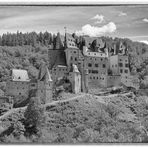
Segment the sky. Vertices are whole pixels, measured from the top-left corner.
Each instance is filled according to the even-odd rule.
[[[0,6],[0,34],[10,32],[17,32],[15,31],[28,32],[34,31],[38,32],[43,31],[47,31],[53,33],[60,32],[62,35],[64,32],[64,27],[66,27],[66,31],[70,33],[74,33],[74,31],[77,35],[102,36],[107,36],[116,37],[129,38],[135,41],[140,41],[148,43],[148,5],[121,5],[117,6]]]

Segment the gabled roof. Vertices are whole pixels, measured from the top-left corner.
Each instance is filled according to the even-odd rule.
[[[28,74],[29,73],[25,70],[19,69],[12,69],[12,73],[11,71],[12,75],[11,73],[12,77],[12,81],[22,81],[26,82],[30,81]]]
[[[44,64],[43,63],[40,67],[38,76],[38,80],[43,81],[45,80],[49,82],[50,81],[52,81],[50,73],[46,65]]]

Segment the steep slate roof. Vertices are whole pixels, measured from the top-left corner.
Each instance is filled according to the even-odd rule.
[[[65,34],[66,38],[66,47],[69,48],[78,48],[76,44],[75,39],[71,34],[67,33]]]
[[[48,81],[52,81],[50,73],[46,65],[44,64],[43,63],[40,67],[38,76],[38,80],[42,81],[47,80]]]
[[[83,38],[85,41],[85,47],[86,45],[89,49],[90,48],[90,44],[92,44],[92,43],[96,38],[95,37],[83,36]]]
[[[56,58],[56,60],[54,66],[60,65],[65,66],[66,66],[66,57],[65,52],[61,51],[61,53],[60,51]]]
[[[19,69],[12,69],[12,73],[11,71],[12,75],[12,81],[23,81],[26,82],[24,81],[29,82],[30,80],[28,74],[29,73],[25,70]]]
[[[65,37],[61,35],[60,34],[58,31],[56,38],[56,44],[55,49],[57,49],[62,50],[64,47],[64,43]]]

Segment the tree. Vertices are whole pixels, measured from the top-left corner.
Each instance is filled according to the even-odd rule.
[[[41,131],[42,127],[44,124],[45,118],[44,113],[44,109],[41,104],[39,98],[35,97],[33,98],[31,98],[27,108],[25,114],[24,113],[25,121],[26,135],[30,135],[28,136],[34,135],[41,136]]]

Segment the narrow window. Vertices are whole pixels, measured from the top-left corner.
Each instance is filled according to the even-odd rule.
[[[104,68],[107,66],[104,64],[101,66]]]
[[[125,67],[129,67],[129,65],[127,64],[125,64]]]
[[[121,63],[119,63],[119,67],[123,67],[123,64]]]

